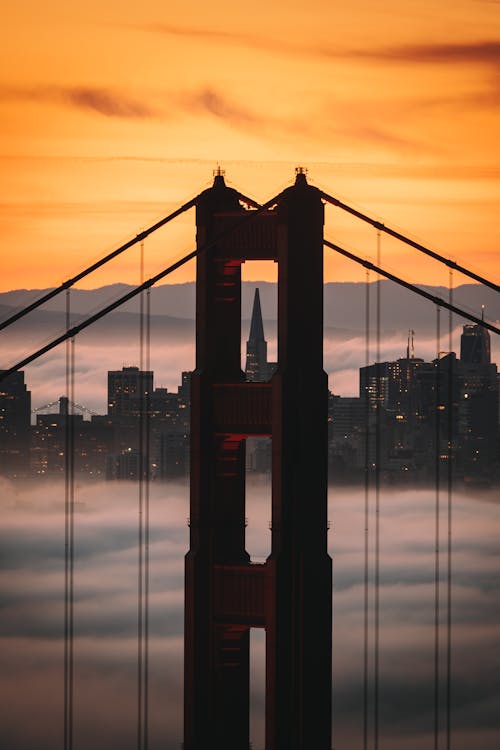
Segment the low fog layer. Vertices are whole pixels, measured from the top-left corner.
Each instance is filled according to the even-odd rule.
[[[0,488],[2,523],[0,544],[2,550],[0,644],[3,664],[0,676],[0,745],[11,750],[52,750],[61,746],[63,699],[64,490],[63,484],[12,485],[3,480]],[[135,484],[108,483],[77,487],[75,598],[75,745],[81,750],[132,750],[135,746],[138,520],[138,488]],[[433,746],[434,495],[426,491],[385,492],[381,498],[380,683],[380,731],[383,750],[431,750]],[[453,497],[452,724],[454,750],[497,750],[500,738],[500,551],[500,501],[491,494],[457,495]],[[179,750],[182,734],[183,560],[188,544],[188,487],[184,484],[151,485],[150,750]],[[364,498],[362,490],[329,490],[329,545],[334,567],[334,721],[335,748],[362,748],[363,688],[363,592]],[[249,484],[247,496],[247,548],[257,561],[269,553],[270,486],[259,481]],[[255,750],[263,748],[263,633],[253,643],[252,733]],[[445,616],[445,524],[442,518],[442,612]],[[373,582],[374,497],[370,498],[371,577]],[[442,630],[441,671],[444,676],[445,654]]]

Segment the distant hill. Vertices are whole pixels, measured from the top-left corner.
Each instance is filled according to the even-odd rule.
[[[427,334],[434,328],[436,316],[434,305],[388,281],[381,281],[382,321],[385,333],[401,331],[405,337],[408,327]],[[325,284],[324,291],[325,326],[358,333],[364,329],[366,285],[361,283],[335,283]],[[194,320],[195,314],[195,284],[191,283],[166,285],[154,287],[151,292],[151,307],[153,315],[177,320],[182,319]],[[454,303],[479,316],[484,304],[487,320],[500,320],[500,298],[494,291],[475,284],[466,284],[455,288],[452,293]],[[74,289],[71,293],[71,308],[75,316],[89,314],[130,291],[133,287],[123,284],[114,284],[91,290]],[[263,317],[269,321],[276,320],[276,285],[268,282],[243,282],[242,301],[242,312],[243,322],[250,320],[252,302],[255,286],[259,286]],[[46,324],[62,325],[65,306],[64,295],[59,295],[27,318],[30,326],[42,327]],[[16,290],[0,294],[0,315],[2,319],[18,309],[43,295],[48,290]],[[121,307],[119,313],[114,314],[112,319],[117,326],[123,313],[136,314],[138,309],[138,300],[132,300]],[[444,287],[422,286],[425,290],[438,297],[448,300],[448,290]],[[375,295],[375,283],[370,284],[371,308],[374,313]],[[305,298],[301,304],[308,304]]]
[[[77,392],[79,402],[102,413],[106,408],[106,371],[139,362],[139,301],[135,299],[79,334],[76,343]],[[342,395],[358,395],[358,370],[366,361],[365,316],[366,285],[358,283],[330,283],[325,286],[324,369],[330,374],[330,387]],[[180,371],[195,367],[195,284],[162,285],[151,290],[151,366],[155,373],[155,384],[176,388],[180,380]],[[381,360],[393,360],[405,354],[408,329],[415,330],[415,355],[428,360],[436,357],[436,311],[434,305],[388,282],[381,282],[382,315]],[[61,295],[0,333],[0,368],[10,366],[65,331],[65,295]],[[53,350],[25,368],[25,376],[36,406],[54,400],[65,392],[65,346]],[[276,285],[268,282],[244,282],[242,297],[242,340],[248,337],[254,289],[259,287],[270,361],[276,358],[276,324],[277,294]],[[116,284],[92,290],[71,290],[72,325],[76,323],[133,288],[123,284]],[[483,303],[489,319],[500,319],[500,304],[494,292],[475,285],[464,285],[454,290],[454,301],[480,316]],[[18,309],[41,296],[46,290],[18,290],[0,294],[0,319],[4,319]],[[371,333],[369,361],[375,361],[375,285],[371,284],[369,290],[371,309]],[[441,313],[441,349],[448,348],[448,313]],[[459,335],[464,321],[455,316],[453,349],[459,351]],[[492,359],[500,364],[500,337],[492,335]],[[447,298],[448,291],[441,287],[425,287],[434,295]],[[308,300],[304,298],[299,303],[307,307]]]

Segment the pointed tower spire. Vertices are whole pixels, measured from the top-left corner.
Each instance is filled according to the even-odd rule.
[[[259,288],[256,288],[254,298],[250,330],[249,341],[256,342],[265,340],[264,335],[263,324],[260,300]]]
[[[264,333],[259,291],[256,287],[254,298],[249,336],[247,343],[246,368],[245,369],[247,381],[264,381],[268,379],[267,344],[264,337]]]

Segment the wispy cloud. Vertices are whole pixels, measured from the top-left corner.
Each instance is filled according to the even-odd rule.
[[[465,93],[457,97],[452,94],[438,100],[431,100],[431,104],[444,103],[450,105],[457,104],[461,107],[467,104],[479,106],[495,106],[500,104],[500,40],[487,39],[470,42],[420,44],[361,49],[354,49],[346,51],[323,49],[322,54],[331,57],[348,57],[354,60],[363,61],[370,60],[385,63],[404,63],[412,65],[444,65],[451,66],[464,65],[481,67],[487,71],[490,77],[488,89],[469,93]],[[424,99],[423,104],[429,105]]]
[[[229,99],[210,87],[206,87],[192,93],[179,97],[179,102],[184,110],[194,112],[207,112],[216,117],[232,123],[239,126],[244,125],[253,125],[263,120],[259,118],[249,110],[233,103]]]
[[[352,56],[383,60],[393,60],[418,63],[447,63],[486,64],[500,67],[500,40],[483,40],[474,42],[462,43],[441,43],[408,45],[354,50],[348,53]]]
[[[117,91],[105,88],[86,86],[64,87],[54,86],[30,87],[4,87],[0,89],[0,101],[16,101],[39,102],[70,106],[78,109],[89,110],[108,117],[129,118],[144,118],[153,116],[158,113],[144,102]]]
[[[104,115],[116,117],[148,117],[155,113],[142,102],[108,90],[95,88],[76,87],[63,90],[63,96],[71,103],[77,107],[94,110]]]
[[[269,37],[258,34],[244,33],[239,31],[205,28],[193,26],[178,26],[171,24],[152,24],[141,27],[143,31],[168,35],[175,37],[196,40],[202,40],[213,44],[243,45],[253,49],[257,49],[274,52],[282,52],[296,54],[304,47],[276,37]]]
[[[171,24],[151,24],[143,27],[144,30],[181,37],[206,39],[215,41],[242,42],[254,42],[258,37],[248,34],[218,29],[211,29],[189,26],[182,27]]]
[[[219,44],[243,44],[249,47],[266,50],[318,57],[341,58],[366,58],[384,60],[395,60],[411,62],[448,63],[480,63],[491,64],[498,68],[500,64],[500,41],[496,39],[485,39],[468,42],[449,42],[365,48],[347,48],[337,44],[331,46],[290,41],[277,37],[218,29],[193,26],[178,26],[171,24],[153,24],[141,27],[145,31],[170,35],[175,37],[213,42]]]

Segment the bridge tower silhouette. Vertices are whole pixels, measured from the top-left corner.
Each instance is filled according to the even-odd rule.
[[[266,750],[331,750],[331,560],[327,552],[327,377],[323,369],[323,236],[324,208],[319,190],[308,185],[304,172],[298,169],[295,184],[285,190],[279,204],[237,227],[249,210],[242,209],[237,192],[227,187],[220,171],[215,177],[213,187],[201,194],[197,204],[197,242],[199,247],[223,237],[197,257],[196,368],[192,378],[190,545],[185,568],[185,704],[184,750],[200,750],[211,746],[220,750],[249,750],[249,629],[254,626],[266,629]],[[250,260],[271,260],[278,263],[278,368],[269,383],[247,383],[241,368],[241,264]],[[272,551],[264,564],[252,563],[245,547],[245,438],[257,435],[272,436]]]

